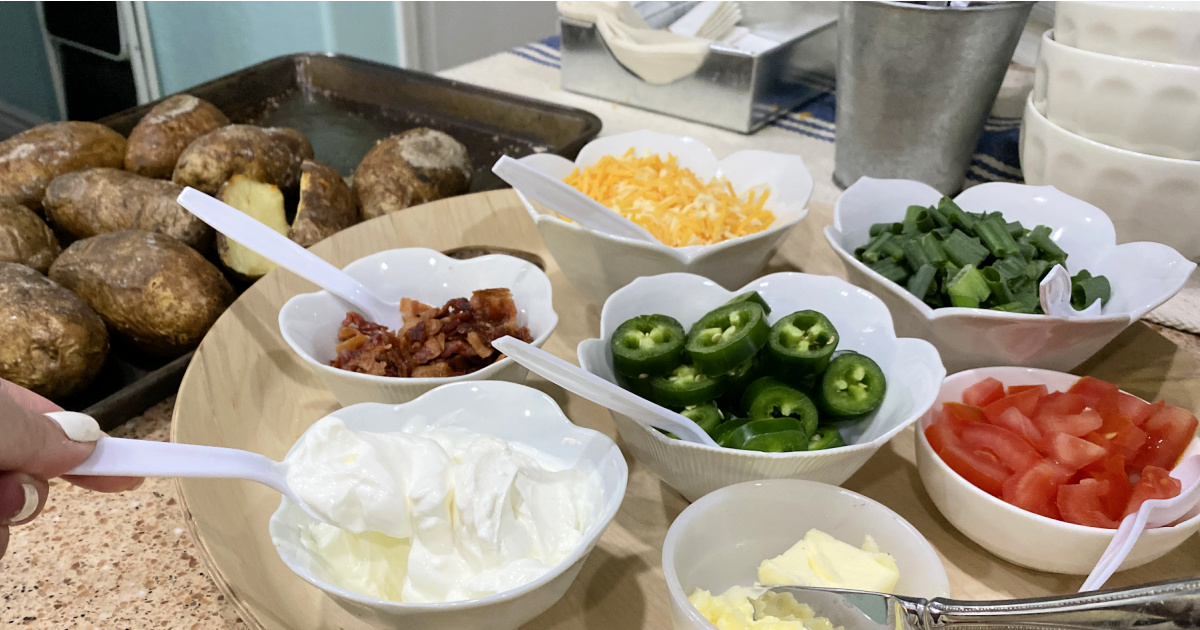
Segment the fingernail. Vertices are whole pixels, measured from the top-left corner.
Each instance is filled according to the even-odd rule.
[[[78,442],[96,442],[103,434],[96,420],[88,415],[76,412],[63,411],[49,413],[45,415],[57,422],[70,440]]]
[[[30,517],[36,511],[39,501],[39,496],[36,488],[31,484],[22,484],[21,487],[24,494],[24,503],[22,509],[8,522],[18,523]]]

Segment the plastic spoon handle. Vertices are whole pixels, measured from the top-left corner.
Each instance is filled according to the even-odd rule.
[[[528,197],[579,223],[585,227],[617,236],[652,242],[658,242],[649,232],[570,186],[544,173],[508,156],[502,156],[493,167],[493,173]]]
[[[384,302],[351,276],[265,225],[232,207],[189,186],[177,197],[177,202],[193,214],[222,234],[282,267],[317,285],[349,303],[369,318],[382,324],[389,324],[399,318],[398,305]]]
[[[262,455],[237,449],[119,438],[104,436],[97,441],[93,455],[68,473],[72,475],[249,479],[267,485],[286,494],[290,494],[277,463]]]
[[[549,353],[511,337],[505,337],[493,341],[493,346],[523,366],[552,382],[576,394],[646,425],[673,433],[683,440],[714,447],[718,446],[707,433],[694,423],[681,415],[634,395],[611,383]]]

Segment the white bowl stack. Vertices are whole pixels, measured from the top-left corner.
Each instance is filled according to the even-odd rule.
[[[1200,196],[1200,2],[1065,2],[1056,4],[1055,29],[1045,34],[1036,71],[1035,87],[1026,106],[1020,144],[1021,162],[1027,184],[1049,185],[1101,208],[1109,215],[1124,241],[1157,241],[1171,246],[1193,261],[1200,260],[1200,233],[1193,213]]]

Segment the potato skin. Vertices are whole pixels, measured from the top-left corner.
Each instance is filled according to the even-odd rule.
[[[50,268],[50,278],[76,293],[96,311],[112,331],[129,340],[136,347],[148,353],[164,356],[177,356],[196,346],[211,326],[234,299],[234,292],[229,283],[213,265],[195,250],[168,236],[140,231],[121,231],[96,236],[75,242],[64,251]]]
[[[60,175],[47,187],[43,203],[46,214],[56,225],[78,238],[86,238],[100,234],[133,229],[164,234],[202,251],[212,245],[214,231],[175,201],[184,188],[169,181],[152,179],[125,171],[109,168],[93,168]]]
[[[304,247],[308,247],[346,228],[359,222],[359,214],[352,190],[336,170],[328,166],[312,160],[305,160],[302,165],[302,174],[300,188],[300,198],[296,216],[289,231],[289,238]]]
[[[188,94],[179,94],[168,98],[151,109],[137,124],[128,137],[124,165],[125,170],[150,178],[170,179],[181,153],[195,140],[211,131],[230,124],[228,118],[215,106],[208,102]]]
[[[0,262],[22,264],[32,268],[43,274],[47,272],[51,264],[61,251],[59,243],[54,233],[44,221],[35,213],[24,206],[0,202]]]
[[[369,219],[431,201],[465,193],[469,187],[472,174],[472,168],[466,147],[447,134],[429,128],[417,128],[381,140],[367,153],[356,170],[353,182],[353,187],[363,220]]]
[[[294,187],[299,183],[303,159],[313,159],[313,149],[308,139],[297,130],[288,128],[263,128],[258,126],[234,124],[221,127],[202,136],[190,144],[179,157],[172,178],[175,183],[195,188],[210,195],[215,194],[224,183],[235,174],[241,174],[256,180],[283,188]]]
[[[59,175],[89,167],[122,167],[126,147],[125,138],[105,125],[89,122],[68,121],[43,124],[18,134],[0,142],[0,203],[17,203],[36,211],[41,209],[43,194],[50,182]]]
[[[48,398],[61,399],[79,392],[88,386],[104,364],[109,348],[109,338],[103,321],[86,303],[70,291],[28,267],[13,263],[0,263],[0,376]]]

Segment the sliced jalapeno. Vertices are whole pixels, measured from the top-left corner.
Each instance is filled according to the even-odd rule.
[[[766,344],[770,331],[762,307],[753,302],[741,302],[722,306],[707,314],[692,326],[687,339],[686,350],[692,362],[701,372],[711,375],[722,375],[736,368],[742,363],[753,356]]]
[[[812,451],[830,449],[845,446],[845,442],[840,433],[834,427],[820,427],[810,436],[806,450]]]
[[[809,397],[797,389],[782,384],[760,388],[750,402],[747,412],[752,419],[774,418],[772,419],[788,418],[797,420],[805,435],[811,435],[817,428],[819,418],[817,407]]]
[[[811,310],[803,310],[788,315],[776,322],[771,329],[767,347],[768,368],[776,376],[787,381],[791,381],[818,374],[826,369],[839,342],[837,330],[825,315]]]
[[[808,438],[802,431],[782,431],[759,435],[747,440],[741,449],[763,452],[793,452],[807,450]]]
[[[762,375],[761,363],[757,355],[744,362],[736,368],[725,375],[725,390],[719,402],[723,408],[741,410],[740,404],[741,398],[747,387]]]
[[[771,308],[764,298],[755,290],[740,293],[725,304],[734,304],[746,302],[752,302],[757,304],[762,307],[765,315],[771,314]]]
[[[711,401],[722,393],[724,378],[707,376],[691,365],[684,364],[663,375],[655,376],[650,378],[651,400],[660,405],[671,408],[682,408]]]
[[[763,376],[752,382],[745,390],[740,401],[739,408],[743,414],[748,414],[752,401],[764,390],[772,387],[781,386],[786,387],[785,383],[771,376]]]
[[[643,375],[632,377],[628,377],[618,373],[615,374],[617,384],[636,395],[649,400],[652,396],[652,390],[650,386],[651,377],[647,375]]]
[[[720,424],[714,432],[709,435],[720,445],[723,445],[723,440],[732,432],[742,426],[750,422],[750,418],[732,418]]]
[[[695,405],[687,407],[680,411],[680,414],[696,423],[702,429],[711,435],[725,417],[715,403],[710,401],[699,405]]]
[[[822,377],[820,391],[820,402],[823,409],[831,415],[839,417],[851,417],[868,413],[876,409],[882,404],[886,391],[886,379],[878,365],[870,358],[855,352],[847,352],[834,358]]]
[[[807,434],[798,420],[784,417],[786,418],[769,418],[753,419],[727,433],[722,440],[717,443],[728,448],[743,449],[750,440],[756,437],[783,432],[796,432],[804,439],[802,444],[807,445]]]
[[[655,314],[635,317],[623,323],[614,331],[610,344],[615,371],[629,377],[644,375],[654,376],[667,373],[682,363],[686,334],[681,324],[669,316]]]

